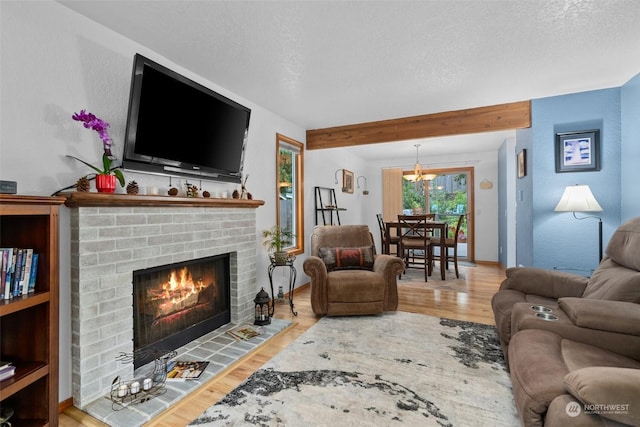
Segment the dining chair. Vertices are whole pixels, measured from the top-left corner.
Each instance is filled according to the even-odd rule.
[[[458,257],[458,239],[460,231],[465,219],[465,215],[460,215],[455,228],[455,232],[453,238],[445,237],[445,245],[444,254],[437,253],[432,249],[435,247],[440,247],[440,243],[434,239],[431,243],[431,258],[433,261],[437,260],[445,263],[445,267],[448,271],[449,261],[453,262],[457,279],[459,278]]]
[[[389,235],[389,240],[387,243],[387,229],[386,224],[381,213],[378,214],[376,214],[380,231],[382,249],[381,249],[380,253],[387,254],[391,254],[390,249],[391,245],[395,246],[395,251],[394,255],[397,255],[399,253],[398,248],[400,237],[396,235]]]
[[[436,216],[432,214],[426,214],[422,215],[398,215],[398,221],[400,229],[400,236],[398,248],[398,256],[404,260],[406,268],[424,268],[425,281],[427,281],[428,276],[431,272],[431,239],[433,229],[427,224]]]

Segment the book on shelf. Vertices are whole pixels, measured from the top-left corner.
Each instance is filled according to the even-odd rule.
[[[6,265],[2,266],[4,270],[6,267],[6,275],[5,277],[2,295],[1,295],[3,299],[7,299],[11,298],[12,294],[12,289],[13,277],[15,265],[15,257],[17,248],[4,248],[2,252],[6,252]],[[5,260],[5,256],[3,254],[3,261]]]
[[[208,361],[195,361],[173,360],[168,363],[167,368],[167,380],[177,381],[180,380],[198,379],[207,367],[209,363]]]
[[[15,367],[11,362],[1,361],[0,362],[0,381],[12,377],[15,373]]]
[[[32,261],[33,253],[33,249],[27,248],[29,249],[24,249],[24,258],[25,258],[23,270],[21,275],[20,284],[19,286],[21,295],[27,295],[28,291],[28,286],[31,270],[30,272]]]
[[[37,275],[37,270],[39,259],[39,254],[35,253],[33,255],[31,267],[30,271],[30,275],[28,285],[28,293],[32,293],[35,292],[35,287]]]
[[[19,295],[20,291],[19,287],[21,278],[22,276],[22,272],[24,264],[24,250],[20,248],[17,249],[14,271],[14,275],[12,281],[13,281],[12,286],[12,296],[15,297]]]
[[[1,261],[2,262],[1,269],[0,294],[0,299],[4,299],[5,295],[5,290],[7,278],[7,274],[10,274],[10,263],[9,261],[12,257],[12,248],[0,248],[1,256],[2,254]]]
[[[255,337],[260,335],[261,333],[251,325],[243,325],[233,328],[227,331],[227,334],[238,340],[248,340]]]

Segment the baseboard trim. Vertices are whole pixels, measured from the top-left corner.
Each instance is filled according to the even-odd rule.
[[[71,397],[63,401],[59,402],[59,407],[58,412],[61,413],[65,411],[67,409],[73,406],[73,398]]]

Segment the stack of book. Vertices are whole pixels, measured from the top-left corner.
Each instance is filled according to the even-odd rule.
[[[11,377],[15,374],[15,366],[10,362],[0,361],[0,381],[4,380]]]
[[[29,248],[0,248],[1,266],[0,291],[0,299],[9,299],[27,294],[35,291],[39,255]]]
[[[260,335],[260,332],[251,326],[249,325],[244,325],[228,330],[227,334],[238,340],[248,340],[255,337]]]
[[[200,377],[202,373],[207,367],[209,363],[208,361],[183,361],[175,360],[169,362],[167,366],[167,380],[179,380],[196,379]]]

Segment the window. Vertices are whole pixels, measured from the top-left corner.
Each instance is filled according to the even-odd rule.
[[[474,261],[473,234],[474,218],[472,214],[474,200],[473,187],[474,172],[473,168],[460,167],[462,168],[430,169],[422,172],[434,176],[432,180],[414,182],[402,179],[402,213],[407,214],[432,213],[436,214],[436,219],[447,222],[449,226],[449,232],[453,231],[452,227],[456,224],[460,215],[466,215],[466,219],[463,223],[458,243],[458,256],[469,261]],[[414,171],[404,172],[405,177]]]
[[[303,144],[297,141],[280,134],[276,134],[276,178],[277,194],[276,209],[277,225],[283,230],[290,231],[295,235],[291,243],[284,249],[293,254],[303,253],[304,249],[303,192]]]

